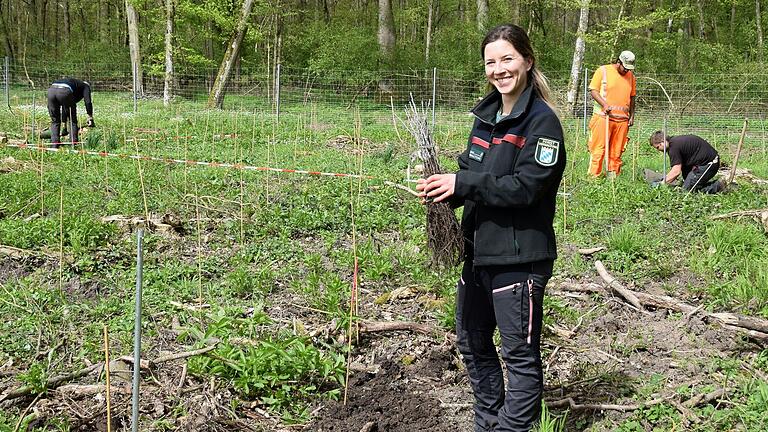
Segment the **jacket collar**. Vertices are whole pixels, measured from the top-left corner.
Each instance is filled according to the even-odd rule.
[[[471,111],[477,118],[484,122],[492,125],[496,124],[496,115],[501,105],[501,95],[495,88],[491,93],[484,97]],[[516,118],[522,115],[528,110],[533,94],[533,86],[529,84],[524,90],[515,104],[511,113],[503,118],[502,121]]]

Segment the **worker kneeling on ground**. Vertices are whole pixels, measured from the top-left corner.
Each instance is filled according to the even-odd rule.
[[[659,151],[666,152],[669,156],[671,169],[662,180],[655,184],[672,184],[682,173],[683,183],[683,188],[688,191],[699,191],[712,194],[725,190],[725,184],[722,180],[718,181],[711,181],[720,168],[719,154],[704,138],[694,135],[666,136],[662,131],[656,131],[650,137],[650,144]]]

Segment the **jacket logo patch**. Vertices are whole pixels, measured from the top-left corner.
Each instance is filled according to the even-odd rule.
[[[481,163],[484,157],[485,153],[486,152],[476,146],[472,146],[470,149],[469,154],[469,158],[476,161]]]
[[[537,140],[537,146],[535,152],[535,159],[538,164],[548,167],[556,164],[558,160],[560,143],[558,141],[551,139],[542,137]]]

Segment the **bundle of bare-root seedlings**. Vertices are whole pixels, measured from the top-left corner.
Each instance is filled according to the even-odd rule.
[[[428,201],[426,211],[428,246],[432,253],[432,263],[442,267],[452,267],[462,260],[464,247],[462,231],[453,209],[446,202],[434,203]],[[406,119],[405,126],[414,138],[418,147],[415,153],[423,162],[425,179],[432,175],[442,173],[434,141],[427,120],[428,116],[426,106],[419,109],[411,97],[410,103],[406,108]]]

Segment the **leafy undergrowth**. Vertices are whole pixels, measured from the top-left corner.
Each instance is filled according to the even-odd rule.
[[[360,141],[349,136],[355,125],[349,112],[338,107],[318,107],[310,119],[285,114],[276,127],[267,113],[203,111],[192,101],[179,101],[170,111],[149,100],[136,115],[121,97],[99,93],[100,127],[85,134],[85,149],[116,153],[372,175],[374,180],[311,176],[0,148],[0,159],[14,157],[13,169],[0,171],[0,380],[2,392],[27,384],[29,395],[0,402],[0,430],[98,430],[107,423],[103,390],[85,386],[104,382],[94,373],[74,381],[74,387],[49,388],[48,379],[104,360],[103,326],[109,328],[112,359],[131,354],[137,246],[132,216],[162,222],[146,233],[143,244],[143,357],[151,360],[210,346],[207,352],[157,364],[142,372],[141,430],[340,430],[357,432],[373,420],[381,430],[471,431],[471,391],[451,338],[457,270],[430,267],[424,228],[424,210],[414,197],[379,180],[404,181],[413,148],[398,138],[390,122],[364,121]],[[768,239],[757,221],[745,218],[710,219],[720,213],[766,207],[766,187],[737,178],[740,187],[721,196],[686,195],[673,188],[651,189],[640,180],[640,168],[661,169],[660,155],[645,145],[629,145],[623,174],[614,181],[585,179],[587,156],[583,142],[576,142],[578,121],[567,120],[569,160],[555,223],[561,253],[545,301],[544,357],[547,400],[600,405],[649,404],[633,410],[551,408],[542,420],[541,431],[766,430],[768,351],[747,337],[705,322],[701,316],[658,310],[643,314],[606,295],[568,292],[566,288],[598,282],[593,260],[600,259],[617,279],[639,292],[669,295],[712,312],[734,311],[768,319]],[[447,169],[453,169],[468,126],[459,122],[439,126],[435,134]],[[130,395],[120,371],[131,366],[117,360],[113,377],[113,427],[130,425]],[[412,330],[379,333],[365,330],[364,323],[406,321],[429,325],[429,335]],[[746,140],[744,168],[766,172],[762,142]],[[0,129],[19,139],[25,118],[15,115],[0,117]],[[633,132],[633,144],[661,126],[649,121]],[[357,286],[357,318],[350,319],[351,287]],[[717,398],[696,404],[693,398],[723,390]],[[732,143],[715,142],[727,161]],[[578,248],[606,247],[593,255],[581,255]],[[102,218],[123,215],[120,223]]]

